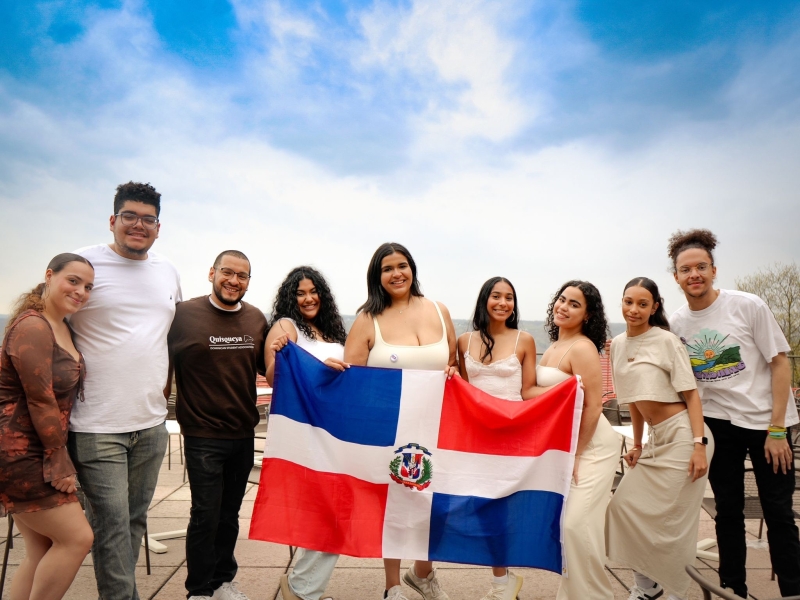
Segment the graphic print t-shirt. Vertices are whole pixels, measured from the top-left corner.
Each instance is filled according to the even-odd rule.
[[[256,407],[256,374],[264,372],[264,346],[268,322],[260,310],[242,301],[241,311],[227,311],[214,307],[206,295],[179,304],[168,338],[169,348],[177,383],[176,415],[184,435],[217,439],[242,439],[253,436],[259,417]]]
[[[727,420],[733,424],[747,429],[766,429],[770,423],[772,411],[772,376],[769,364],[778,353],[790,351],[790,347],[767,304],[757,296],[744,292],[723,289],[712,305],[700,311],[693,311],[685,304],[670,317],[670,328],[686,346],[702,400],[704,416]],[[786,394],[788,399],[785,426],[798,424],[798,412],[787,387]]]

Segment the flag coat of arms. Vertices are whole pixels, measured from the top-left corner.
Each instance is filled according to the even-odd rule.
[[[250,538],[359,557],[407,558],[493,566],[528,566],[563,573],[562,528],[564,506],[569,490],[583,399],[582,390],[575,376],[534,400],[516,402],[494,398],[457,377],[447,380],[443,372],[353,367],[342,373],[329,368],[291,342],[277,354],[274,390],[259,489],[252,516]]]

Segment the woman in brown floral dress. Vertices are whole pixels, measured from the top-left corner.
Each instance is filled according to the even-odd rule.
[[[0,516],[11,512],[25,542],[26,555],[12,578],[10,600],[49,600],[62,598],[72,582],[93,541],[92,531],[77,501],[74,468],[66,448],[69,417],[74,402],[80,393],[85,372],[83,359],[74,346],[65,317],[79,310],[89,297],[94,281],[94,269],[86,259],[74,254],[61,254],[52,259],[45,274],[45,282],[21,297],[9,320],[0,354]]]

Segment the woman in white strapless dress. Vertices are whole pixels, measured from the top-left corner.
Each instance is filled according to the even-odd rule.
[[[574,375],[581,375],[584,387],[584,402],[570,493],[566,505],[563,528],[566,563],[556,600],[613,600],[614,595],[604,567],[606,558],[604,532],[605,514],[619,457],[618,437],[602,413],[602,379],[599,354],[608,336],[608,328],[601,297],[596,287],[590,283],[581,281],[568,281],[555,295],[549,307],[546,326],[553,344],[544,354],[536,370],[537,385],[547,387],[558,384]]]
[[[402,369],[443,370],[449,378],[456,373],[456,335],[448,310],[443,304],[429,300],[423,296],[416,275],[416,264],[406,247],[396,243],[384,243],[376,250],[370,262],[367,273],[368,293],[367,300],[360,308],[345,345],[345,361],[354,365]],[[402,581],[422,596],[424,600],[450,600],[441,588],[431,561],[415,561],[402,577]],[[400,559],[388,559],[384,560],[386,585],[384,595],[387,600],[407,600],[400,583]]]
[[[495,397],[515,401],[523,400],[523,390],[528,390],[536,384],[535,372],[536,350],[534,339],[530,334],[518,330],[519,314],[515,289],[507,279],[495,276],[483,284],[478,297],[472,321],[473,332],[463,334],[458,340],[459,370],[462,377],[476,387]],[[514,600],[522,587],[523,579],[503,567],[493,567],[493,580],[489,591],[481,600]]]
[[[333,295],[324,277],[309,265],[293,268],[281,284],[272,307],[272,324],[266,340],[267,381],[272,386],[275,366],[275,354],[290,340],[332,368],[342,371],[349,366],[343,362],[346,336],[344,325]],[[292,573],[281,577],[281,589],[283,600],[320,600],[336,565],[338,555],[301,548]]]

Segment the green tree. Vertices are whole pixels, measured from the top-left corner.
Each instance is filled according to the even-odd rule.
[[[788,264],[776,263],[761,269],[754,274],[736,279],[735,283],[739,290],[752,293],[760,297],[768,304],[792,349],[791,355],[800,355],[800,268],[793,262]],[[794,359],[793,380],[796,387],[800,381],[800,359]]]

